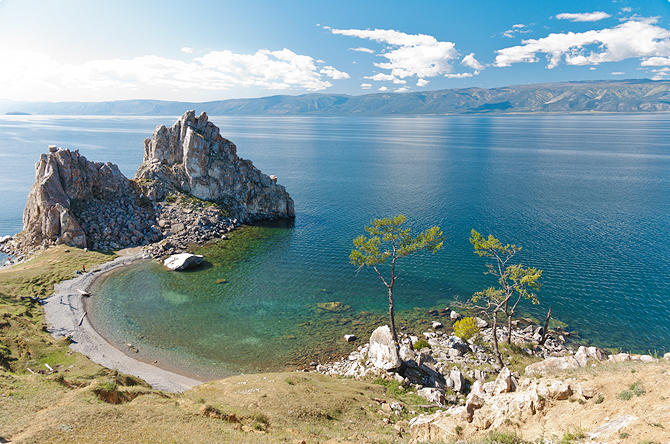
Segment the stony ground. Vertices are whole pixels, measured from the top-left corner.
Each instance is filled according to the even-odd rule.
[[[247,442],[276,443],[410,442],[410,421],[421,414],[431,414],[463,405],[477,380],[495,381],[496,375],[477,367],[474,362],[489,365],[490,351],[484,343],[465,351],[450,334],[450,325],[405,332],[411,344],[413,336],[426,338],[433,344],[429,350],[405,350],[405,359],[412,357],[418,365],[427,364],[450,376],[454,366],[462,366],[464,389],[438,405],[418,395],[423,384],[381,372],[358,372],[358,378],[307,372],[291,372],[242,375],[202,385],[181,394],[164,393],[150,388],[143,381],[106,369],[69,350],[65,339],[57,341],[45,332],[39,299],[49,293],[53,283],[66,278],[83,265],[90,269],[109,257],[62,246],[43,252],[39,258],[0,272],[0,442],[114,443],[118,442],[187,443]],[[664,359],[647,362],[601,363],[591,358],[585,367],[534,375],[529,380],[535,384],[551,385],[555,381],[577,384],[590,391],[587,397],[575,392],[563,399],[545,399],[541,410],[509,416],[498,428],[477,428],[477,422],[452,422],[453,440],[491,441],[493,431],[498,442],[540,441],[553,442],[669,443],[670,439],[670,362]],[[532,341],[535,330],[519,324],[519,330],[532,338],[526,346],[502,348],[512,371],[519,373],[517,383],[523,383],[525,366],[540,359]],[[590,441],[589,434],[618,420],[623,424]],[[326,373],[333,369],[337,361],[319,368]],[[350,362],[360,362],[365,345],[360,344],[359,359]]]

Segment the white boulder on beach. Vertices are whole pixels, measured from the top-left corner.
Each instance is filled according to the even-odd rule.
[[[188,253],[182,253],[180,254],[176,254],[171,256],[164,261],[164,266],[171,270],[176,271],[184,270],[201,264],[204,258],[202,255],[195,255]]]

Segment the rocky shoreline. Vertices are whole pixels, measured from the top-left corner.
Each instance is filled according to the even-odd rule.
[[[523,374],[509,369],[512,363],[508,357],[502,370],[495,369],[496,360],[490,347],[492,330],[485,321],[478,319],[481,329],[478,338],[465,341],[452,333],[441,332],[442,326],[438,321],[420,337],[403,334],[399,336],[400,346],[396,353],[388,326],[379,327],[371,336],[370,341],[342,359],[314,366],[313,371],[326,375],[366,380],[378,378],[397,383],[399,389],[418,395],[426,400],[426,407],[438,408],[433,414],[419,414],[415,411],[407,412],[401,403],[381,404],[381,414],[385,417],[384,422],[394,423],[398,432],[410,431],[412,442],[450,442],[465,433],[499,428],[513,419],[536,414],[552,403],[570,399],[582,403],[597,396],[597,390],[572,378],[551,378],[557,371],[572,370],[608,363],[639,362],[652,363],[661,360],[655,356],[624,353],[613,354],[601,348],[566,344],[565,336],[569,334],[562,328],[548,331],[545,345],[537,345],[538,336],[544,334],[541,327],[526,321],[517,321],[511,333],[513,345],[535,362],[525,366]],[[606,430],[610,432],[628,424],[618,423],[593,432],[589,437],[596,438]],[[394,417],[405,413],[415,416],[409,421],[394,421]],[[505,327],[498,331],[500,343],[507,340],[508,333]],[[461,316],[452,311],[452,321]],[[661,359],[670,362],[670,352]],[[417,345],[425,341],[418,351]]]
[[[204,112],[197,117],[194,111],[188,111],[169,128],[159,124],[151,138],[145,139],[143,160],[133,179],[126,178],[115,164],[89,161],[78,152],[49,145],[49,153],[42,154],[35,167],[35,182],[28,196],[23,216],[23,232],[0,241],[0,251],[10,255],[10,263],[20,262],[34,253],[51,245],[65,244],[74,247],[103,251],[142,246],[155,258],[186,250],[189,244],[203,243],[214,238],[220,238],[237,225],[260,220],[295,217],[294,204],[284,187],[277,183],[277,176],[267,176],[253,166],[252,162],[238,157],[236,145],[223,138]]]

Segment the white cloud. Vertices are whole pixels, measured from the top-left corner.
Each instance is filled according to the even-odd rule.
[[[419,78],[417,82],[417,86],[419,87],[423,87],[428,85],[431,82],[421,78]]]
[[[626,12],[631,12],[632,10],[632,8],[630,7],[625,7],[621,9],[621,11]]]
[[[405,86],[404,86],[400,88],[398,88],[394,91],[400,93],[402,92],[406,92],[409,91],[409,88]]]
[[[511,29],[511,30],[504,31],[502,34],[503,37],[512,38],[514,38],[516,30]]]
[[[372,76],[367,76],[364,78],[377,81],[393,81],[397,78],[393,75],[381,73],[378,73]]]
[[[610,15],[604,12],[600,11],[589,13],[564,13],[556,15],[556,19],[562,19],[569,20],[573,22],[592,22],[601,20],[610,17]]]
[[[380,91],[386,91],[389,89],[385,86],[381,86],[381,87],[377,89]]]
[[[526,26],[523,24],[516,24],[511,27],[515,28],[523,28]]]
[[[655,25],[648,21],[630,21],[619,25],[615,27],[578,33],[571,32],[558,34],[553,33],[544,38],[524,40],[521,45],[498,50],[494,65],[502,67],[521,62],[532,63],[539,61],[536,53],[545,53],[548,61],[548,68],[553,68],[563,61],[569,65],[585,65],[619,61],[630,58],[645,58],[659,56],[670,56],[670,31]]]
[[[596,68],[594,67],[590,67],[589,70],[596,70]]]
[[[357,48],[349,48],[350,50],[359,52],[363,52],[373,54],[375,51],[371,49],[363,47],[359,47]]]
[[[412,35],[397,31],[380,29],[370,30],[363,30],[351,29],[347,30],[331,29],[332,34],[349,36],[372,40],[386,45],[386,51],[379,55],[386,58],[389,62],[373,64],[379,68],[390,70],[392,75],[396,78],[404,78],[413,76],[424,77],[433,77],[453,72],[453,68],[449,62],[459,56],[452,42],[445,42],[439,41],[433,36],[420,34]]]
[[[459,73],[457,74],[446,74],[445,76],[449,78],[456,78],[456,79],[473,77],[473,74],[471,73]],[[480,72],[476,71],[474,75],[476,75]]]
[[[319,71],[319,73],[324,74],[329,77],[335,80],[346,79],[350,78],[349,74],[345,72],[342,72],[337,70],[331,66],[325,66],[324,68]]]
[[[236,54],[229,51],[214,51],[187,62],[151,55],[127,59],[93,60],[76,65],[62,63],[43,53],[19,50],[0,50],[0,80],[5,98],[17,100],[36,100],[38,94],[56,95],[72,99],[89,91],[114,90],[140,90],[148,88],[163,88],[197,90],[223,90],[237,86],[247,87],[252,86],[268,89],[290,89],[321,90],[333,85],[324,76],[337,80],[349,78],[347,73],[341,72],[330,66],[319,67],[310,56],[297,54],[287,49],[279,51],[260,50],[253,54]]]
[[[643,61],[640,66],[665,66],[670,65],[670,57],[652,57]]]
[[[194,52],[194,49],[189,47],[182,47],[180,51],[185,53],[190,54]]]
[[[625,75],[625,72],[612,72],[611,75]]]
[[[657,74],[651,79],[654,80],[664,80],[666,76],[670,75],[670,68],[668,67],[663,67],[665,68],[651,70],[655,73]]]
[[[361,88],[364,89],[370,89],[372,86],[372,84],[367,83],[363,83],[362,85],[361,83]]]
[[[484,69],[484,65],[483,65],[478,61],[474,58],[474,53],[470,53],[462,59],[461,64],[472,68],[476,70],[480,70]]]

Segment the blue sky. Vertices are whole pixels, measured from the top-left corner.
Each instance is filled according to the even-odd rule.
[[[24,101],[91,101],[137,99],[203,101],[315,92],[357,95],[374,92],[397,92],[474,87],[488,87],[558,81],[641,78],[670,79],[670,2],[666,0],[648,1],[420,1],[351,1],[323,2],[312,0],[215,1],[93,0],[0,0],[0,99]]]

